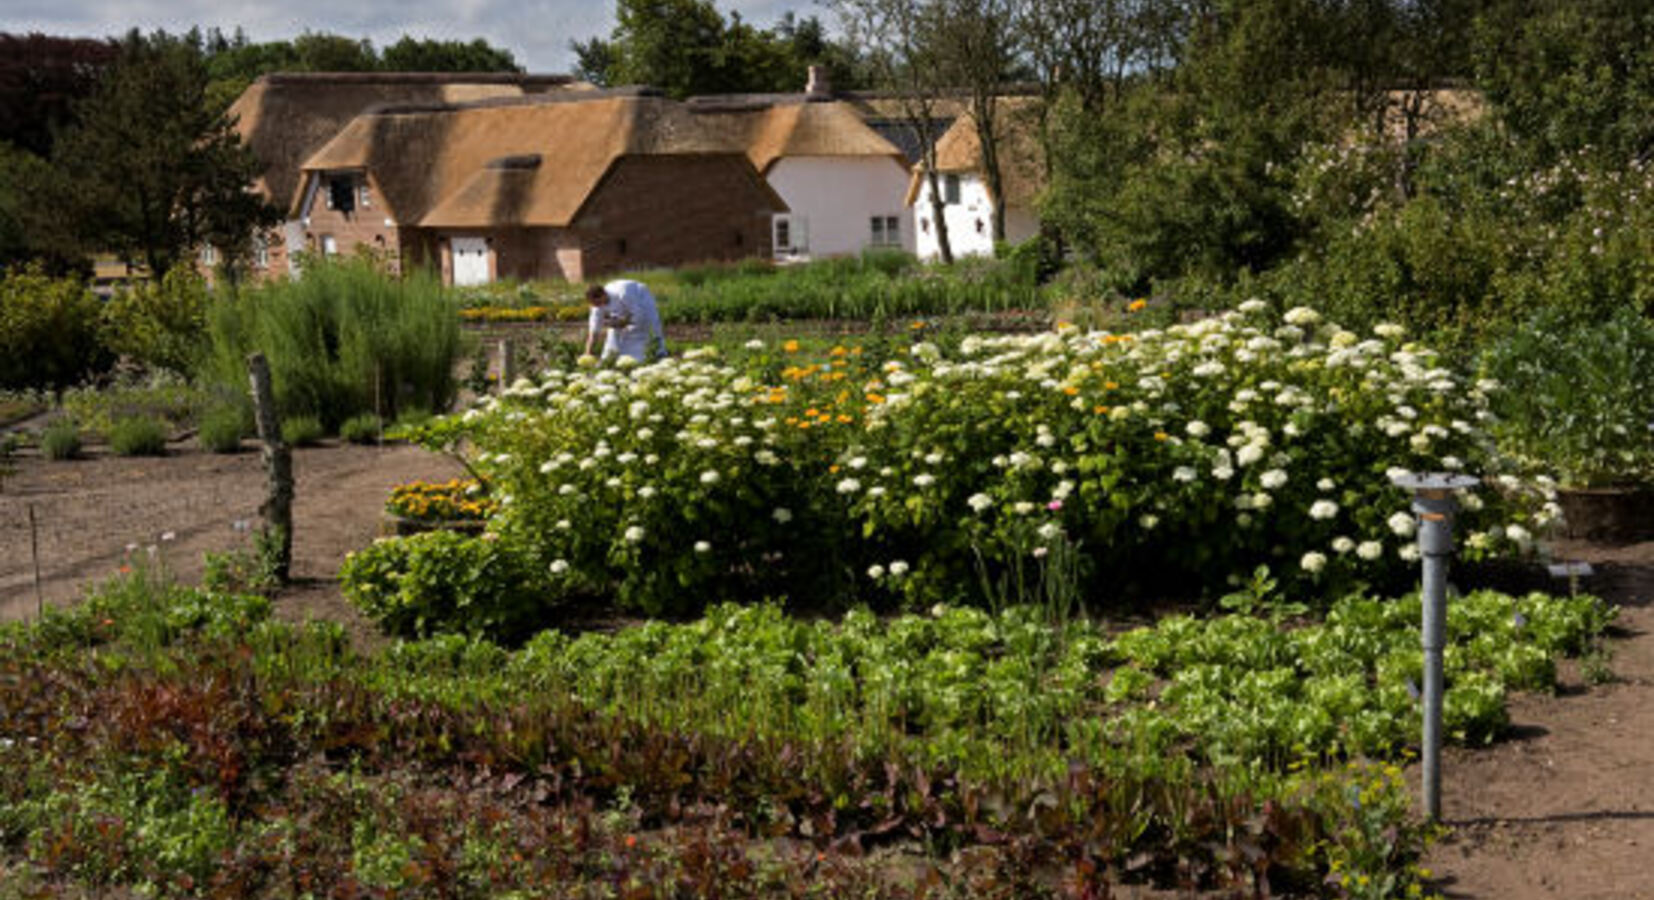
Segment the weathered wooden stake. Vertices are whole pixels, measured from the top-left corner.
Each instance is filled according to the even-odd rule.
[[[498,351],[500,360],[499,391],[503,393],[515,381],[516,373],[514,346],[510,339],[502,339],[499,343]]]
[[[33,583],[37,604],[37,618],[43,618],[44,605],[42,592],[41,575],[38,546],[38,532],[35,505],[31,502],[28,506],[28,513],[31,541],[31,552],[33,563]]]
[[[262,445],[261,453],[268,477],[266,498],[259,510],[265,522],[265,549],[273,551],[272,569],[279,582],[287,583],[290,571],[292,534],[291,509],[294,491],[290,451],[282,439],[267,360],[260,352],[248,356],[248,362],[258,435]]]

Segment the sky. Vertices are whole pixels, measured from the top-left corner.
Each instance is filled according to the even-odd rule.
[[[528,72],[569,72],[574,64],[570,41],[608,35],[614,24],[614,0],[293,0],[251,2],[247,0],[0,0],[0,32],[45,34],[72,37],[104,37],[122,34],[130,29],[183,31],[193,26],[217,27],[230,34],[239,25],[253,42],[289,39],[309,30],[370,39],[380,50],[407,34],[419,38],[468,41],[480,37],[496,47],[508,49]],[[789,10],[801,17],[815,15],[831,28],[835,18],[832,11],[814,0],[715,0],[715,7],[725,16],[738,11],[744,21],[758,27],[771,27]]]

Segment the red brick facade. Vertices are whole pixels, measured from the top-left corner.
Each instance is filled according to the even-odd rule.
[[[770,216],[777,211],[773,195],[765,189],[742,158],[731,156],[697,156],[689,157],[633,157],[621,159],[597,189],[571,228],[504,228],[481,231],[438,232],[427,229],[403,229],[403,258],[409,266],[429,260],[439,267],[444,283],[453,283],[452,238],[484,237],[488,242],[490,279],[560,279],[577,282],[628,270],[770,255]],[[312,215],[311,232],[318,235],[319,218]],[[335,223],[333,233],[354,235]],[[340,253],[352,252],[341,240]]]
[[[352,255],[365,247],[385,259],[390,273],[400,272],[404,250],[396,223],[390,218],[383,199],[371,177],[362,173],[327,173],[314,186],[306,185],[310,202],[301,221],[304,231],[304,250],[316,254]],[[332,196],[330,184],[334,180],[349,181],[352,209],[342,209],[329,202]]]

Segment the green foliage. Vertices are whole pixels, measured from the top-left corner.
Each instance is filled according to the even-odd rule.
[[[504,639],[524,635],[526,627],[543,622],[551,611],[551,600],[544,579],[526,570],[519,557],[506,551],[491,537],[481,539],[447,531],[435,531],[379,541],[349,556],[339,575],[346,598],[391,634],[415,637],[445,631],[487,634]]]
[[[61,408],[87,432],[107,436],[117,420],[133,417],[148,417],[164,420],[172,431],[187,428],[197,420],[200,410],[210,402],[208,394],[165,373],[153,373],[142,379],[117,378],[113,383],[98,387],[89,386],[71,389],[61,394]]]
[[[76,280],[48,278],[37,265],[7,272],[0,282],[0,388],[41,387],[67,387],[101,370],[111,361],[96,339],[100,304],[96,297]]]
[[[571,42],[581,76],[600,85],[648,84],[678,98],[704,94],[798,92],[805,88],[808,64],[827,64],[837,89],[856,87],[855,50],[831,42],[815,16],[799,20],[789,13],[773,28],[761,29],[745,23],[737,13],[726,20],[711,0],[616,0],[615,26],[609,37]]]
[[[363,261],[307,265],[304,279],[249,288],[212,306],[208,329],[212,348],[203,377],[226,390],[245,390],[247,355],[256,349],[268,357],[279,412],[284,418],[302,414],[315,416],[330,430],[356,415],[378,412],[390,418],[409,408],[447,409],[456,391],[454,367],[462,346],[457,318],[440,285],[430,273],[418,272],[393,279]]]
[[[242,438],[249,432],[247,410],[237,405],[223,405],[211,409],[202,415],[198,427],[198,441],[203,448],[215,453],[234,453],[240,449]]]
[[[103,345],[112,352],[148,366],[162,368],[184,376],[192,375],[205,348],[206,317],[210,299],[205,282],[189,264],[182,264],[167,273],[159,283],[147,282],[118,291],[103,309],[100,335]]]
[[[339,438],[354,444],[372,444],[379,440],[383,426],[379,417],[371,413],[365,413],[343,421],[339,429]]]
[[[347,650],[340,628],[270,622],[268,601],[184,589],[142,567],[82,604],[0,632],[1,698],[11,740],[0,746],[0,834],[52,884],[190,894],[229,886],[255,894],[302,882],[316,891],[451,882],[559,896],[620,881],[736,896],[774,896],[809,879],[827,896],[920,897],[834,847],[903,837],[966,896],[1049,896],[1052,875],[1082,867],[1063,897],[1101,893],[1130,860],[1139,883],[1243,889],[1258,879],[1306,893],[1338,881],[1352,897],[1410,891],[1426,836],[1396,766],[1343,760],[1362,735],[1388,733],[1414,714],[1404,683],[1415,671],[1417,601],[1348,600],[1325,625],[1286,631],[1247,616],[1201,622],[1181,617],[1115,639],[1087,622],[1052,623],[1024,608],[993,615],[962,607],[884,621],[859,611],[838,622],[788,619],[773,606],[719,607],[697,623],[647,625],[575,638],[548,631],[518,651],[451,634],[361,657]],[[1459,697],[1500,698],[1507,683],[1486,661],[1515,648],[1557,647],[1607,620],[1596,601],[1475,594],[1449,622],[1450,716],[1460,739],[1477,740],[1498,714]],[[1256,757],[1217,766],[1246,745]]]
[[[909,317],[1044,309],[1046,304],[1037,281],[1024,265],[991,260],[972,260],[951,266],[919,267],[909,254],[884,251],[851,258],[824,260],[798,266],[776,267],[764,262],[747,262],[740,265],[695,267],[674,272],[646,272],[639,276],[660,296],[662,318],[668,323],[757,322],[785,319],[857,319],[877,322]]]
[[[305,447],[317,445],[325,436],[327,432],[319,418],[309,415],[298,415],[284,419],[281,423],[281,434],[283,442],[292,447]]]
[[[1494,408],[1499,417],[1495,428],[1502,447],[1535,468],[1557,475],[1565,486],[1584,488],[1654,480],[1654,399],[1647,387],[1654,384],[1654,322],[1628,309],[1607,320],[1579,320],[1557,311],[1546,312],[1486,349],[1481,361],[1483,372],[1503,385]]]
[[[111,449],[117,456],[160,456],[165,454],[168,431],[166,424],[157,418],[146,416],[133,416],[116,420],[111,427],[108,437]]]
[[[65,170],[75,187],[72,214],[90,244],[145,263],[151,273],[167,273],[203,246],[218,247],[234,269],[249,255],[254,230],[279,223],[281,213],[249,189],[261,168],[222,113],[205,102],[208,77],[200,33],[172,36],[161,30],[146,37],[134,28],[120,41],[120,55],[93,95],[78,107],[78,124],[54,145],[54,162]]]
[[[1642,4],[1620,0],[1582,0],[1573,4],[1506,0],[1493,4],[1476,28],[1473,49],[1477,80],[1509,130],[1516,150],[1541,167],[1582,149],[1615,163],[1646,154],[1654,138],[1654,14]]]
[[[71,419],[59,419],[46,427],[41,433],[39,444],[42,456],[49,460],[66,460],[75,458],[79,455],[82,446],[79,427]]]

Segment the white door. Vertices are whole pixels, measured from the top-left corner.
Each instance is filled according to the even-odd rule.
[[[453,258],[453,282],[455,286],[461,286],[485,284],[489,281],[488,249],[485,238],[475,237],[456,237],[451,239],[451,246]]]

